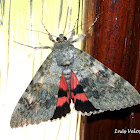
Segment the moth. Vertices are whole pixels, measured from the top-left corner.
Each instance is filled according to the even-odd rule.
[[[25,125],[32,124],[38,124],[45,121],[60,118],[67,115],[70,111],[70,104],[72,100],[75,105],[75,109],[83,115],[87,115],[96,114],[109,110],[111,111],[133,106],[134,105],[140,104],[140,96],[133,86],[116,73],[111,70],[94,58],[83,51],[78,49],[73,46],[73,43],[85,38],[86,34],[94,24],[97,18],[86,33],[80,36],[76,39],[72,39],[75,34],[74,29],[72,30],[70,38],[68,40],[62,33],[54,40],[52,35],[46,30],[48,32],[49,38],[54,43],[53,47],[45,46],[46,49],[50,48],[52,51],[43,63],[37,72],[22,96],[18,102],[13,112],[11,119],[10,125],[12,128],[21,127]]]

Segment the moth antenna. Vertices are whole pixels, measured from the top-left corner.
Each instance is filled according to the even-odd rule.
[[[56,42],[53,38],[53,34],[52,36],[46,28],[42,21],[41,22],[48,35],[50,40],[55,43]]]
[[[14,41],[16,43],[20,45],[27,46],[28,47],[36,50],[37,49],[52,49],[54,47],[46,46],[39,47],[35,47],[28,45],[27,45]]]
[[[64,33],[67,25],[67,21],[69,12],[69,7],[68,5],[67,12],[65,24],[64,30],[63,31],[63,35]]]

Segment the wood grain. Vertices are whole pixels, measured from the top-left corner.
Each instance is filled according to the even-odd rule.
[[[86,7],[85,15],[87,15],[85,22],[89,18],[88,14],[92,13],[93,18],[94,17],[102,12],[103,13],[98,20],[92,31],[87,36],[87,38],[83,45],[85,50],[94,57],[100,61],[127,80],[140,92],[140,65],[139,67],[140,59],[140,30],[139,26],[140,22],[140,11],[139,13],[140,6],[140,2],[136,0],[131,0],[125,1],[121,0],[117,1],[113,0],[114,1],[108,0],[109,1],[97,0],[99,1],[91,0],[86,0]],[[128,140],[138,139],[140,138],[140,134],[114,134],[114,129],[135,129],[133,128],[139,129],[140,120],[138,119],[140,116],[140,109],[139,105],[134,107],[125,109],[118,111],[111,112],[107,112],[87,118],[87,122],[85,124],[85,133],[84,138],[80,139],[89,140],[109,140],[107,139],[121,140],[121,139],[125,140],[130,139]]]

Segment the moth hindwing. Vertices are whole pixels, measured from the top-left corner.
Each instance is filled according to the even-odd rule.
[[[117,74],[95,59],[86,53],[82,51],[75,48],[72,43],[76,42],[84,38],[85,34],[74,40],[73,39],[74,31],[72,31],[71,36],[68,40],[63,34],[60,34],[56,42],[50,34],[49,35],[50,40],[54,42],[51,53],[46,59],[35,75],[31,82],[18,102],[16,106],[12,115],[10,124],[12,128],[15,127],[21,127],[24,125],[33,124],[37,124],[43,121],[51,120],[55,119],[60,118],[70,112],[70,103],[72,99],[74,103],[76,110],[84,115],[88,115],[95,114],[109,110],[117,110],[135,105],[140,104],[140,97],[139,93],[135,90],[133,86]],[[49,46],[45,48],[50,48]]]

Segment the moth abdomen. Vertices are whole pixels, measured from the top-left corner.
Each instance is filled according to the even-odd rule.
[[[71,72],[72,72],[70,68],[64,68],[62,72],[66,80],[69,91],[70,93],[70,86]]]

